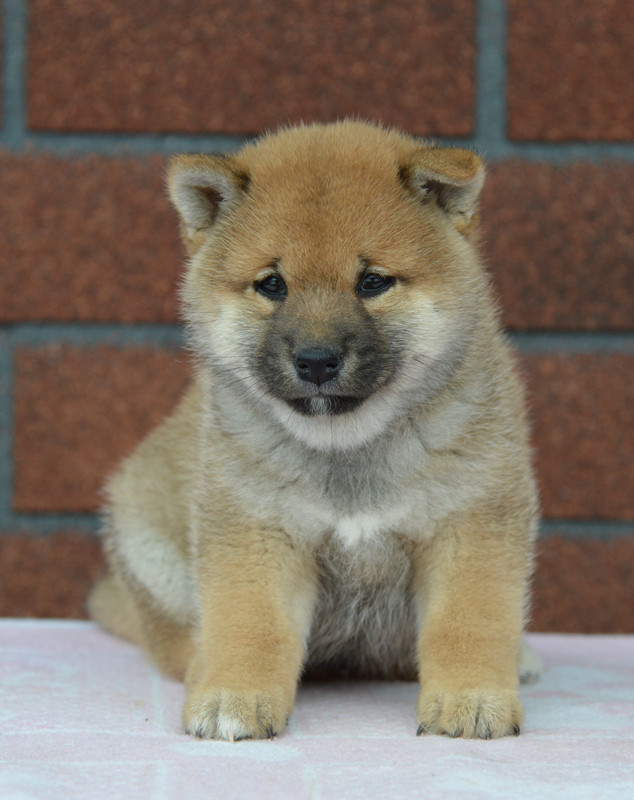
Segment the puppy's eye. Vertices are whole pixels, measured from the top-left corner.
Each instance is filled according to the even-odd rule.
[[[281,277],[277,275],[270,275],[265,278],[255,283],[256,291],[270,299],[279,300],[283,299],[287,294],[287,288],[285,283]]]
[[[360,279],[356,289],[357,294],[362,298],[373,297],[386,291],[394,285],[395,281],[394,277],[382,275],[377,273],[368,273]]]

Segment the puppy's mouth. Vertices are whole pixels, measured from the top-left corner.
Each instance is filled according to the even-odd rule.
[[[303,415],[311,416],[338,415],[354,411],[362,404],[365,398],[356,396],[338,395],[330,395],[320,395],[290,399],[286,400],[287,404],[294,410]]]

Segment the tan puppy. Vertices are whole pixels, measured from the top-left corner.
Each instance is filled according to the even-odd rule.
[[[108,484],[106,543],[112,574],[95,588],[89,605],[103,626],[144,646],[163,670],[186,680],[185,729],[198,736],[231,739],[273,736],[286,725],[302,670],[368,677],[420,678],[419,731],[486,738],[519,733],[518,669],[528,675],[537,669],[521,642],[536,525],[536,501],[521,388],[476,250],[477,204],[485,173],[479,157],[467,150],[438,148],[364,123],[299,127],[268,136],[232,156],[180,156],[170,164],[169,188],[190,256],[182,292],[189,331],[198,362],[195,382],[174,413],[127,459]]]

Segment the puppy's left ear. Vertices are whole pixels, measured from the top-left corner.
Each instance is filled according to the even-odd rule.
[[[485,176],[484,164],[478,155],[470,150],[455,148],[427,147],[421,149],[400,171],[401,178],[414,195],[424,202],[435,202],[440,209],[444,211],[460,233],[468,237],[474,233],[477,227],[478,215],[478,202]]]
[[[170,199],[180,215],[182,237],[190,255],[196,252],[213,226],[234,211],[247,193],[249,184],[249,176],[239,168],[231,156],[210,154],[212,155],[185,155],[173,157],[168,170],[167,180]]]

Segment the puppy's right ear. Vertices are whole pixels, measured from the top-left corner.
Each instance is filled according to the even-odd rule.
[[[182,237],[189,253],[193,255],[201,245],[208,231],[220,217],[232,211],[238,204],[248,189],[249,176],[239,168],[230,156],[214,155],[181,155],[174,158],[169,165],[167,181],[170,198],[180,217]]]

